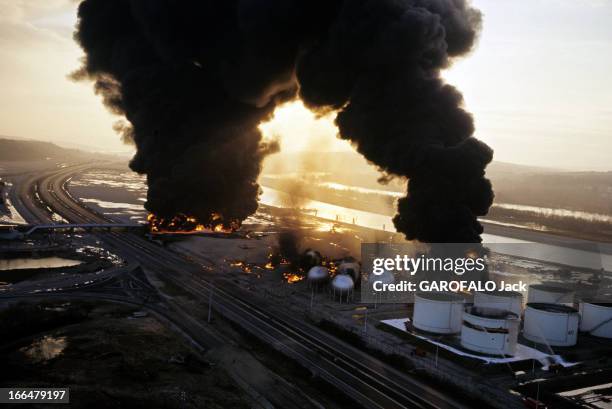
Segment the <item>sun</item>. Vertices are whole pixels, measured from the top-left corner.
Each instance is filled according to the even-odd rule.
[[[338,130],[334,122],[335,111],[323,116],[319,116],[307,109],[300,100],[294,100],[279,106],[275,109],[273,116],[269,121],[260,124],[259,128],[265,139],[276,139],[281,143],[281,152],[298,152],[311,151],[324,152],[349,151],[353,150],[349,142],[338,138]]]

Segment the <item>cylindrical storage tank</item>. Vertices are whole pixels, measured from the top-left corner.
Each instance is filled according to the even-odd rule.
[[[328,268],[321,266],[314,266],[308,271],[307,278],[308,281],[315,284],[322,283],[328,280],[330,276],[330,273]]]
[[[612,304],[594,301],[586,301],[580,303],[580,310],[581,316],[580,331],[589,333],[594,336],[606,338],[612,338]]]
[[[466,307],[463,316],[463,322],[461,330],[461,345],[465,348],[477,352],[491,355],[514,356],[516,351],[520,320],[519,315],[513,312],[494,308],[474,307]]]
[[[561,305],[573,306],[575,294],[573,290],[567,288],[549,285],[539,284],[534,284],[529,286],[528,297],[528,303],[562,304]]]
[[[356,282],[360,279],[360,267],[359,263],[355,262],[343,262],[339,265],[338,269],[338,273],[341,274],[345,274],[351,276],[351,277],[355,283]]]
[[[441,292],[423,292],[415,295],[415,300],[413,318],[413,326],[417,329],[433,333],[442,334],[453,334],[461,332],[463,310],[464,306],[464,298],[458,294]]]
[[[350,293],[354,288],[354,282],[350,275],[341,274],[340,275],[336,275],[333,279],[331,283],[331,287],[335,294],[341,294],[339,295]]]
[[[520,317],[522,310],[523,296],[520,292],[510,291],[493,291],[489,292],[476,292],[474,295],[474,306],[482,308],[493,308],[512,312]]]
[[[553,346],[572,346],[576,344],[580,319],[579,313],[575,308],[557,304],[535,303],[528,303],[525,311],[523,335],[526,339],[538,343]]]

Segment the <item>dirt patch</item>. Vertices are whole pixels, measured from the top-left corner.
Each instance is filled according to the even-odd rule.
[[[41,317],[47,315],[52,316],[39,319],[46,325],[29,326],[29,337],[21,326],[20,338],[13,336],[11,342],[0,348],[0,360],[6,364],[0,374],[0,387],[18,386],[25,387],[35,387],[68,386],[71,390],[71,408],[115,408],[119,407],[140,408],[245,408],[250,407],[242,392],[230,379],[224,371],[206,361],[174,333],[167,329],[153,317],[133,318],[132,313],[136,310],[126,307],[103,303],[68,304],[58,302],[57,305],[45,304],[43,308],[23,305],[11,308],[10,313],[16,313],[23,308],[21,317],[37,308]],[[64,340],[63,351],[45,360],[34,360],[25,352],[43,338]],[[82,311],[74,319],[74,310]],[[48,308],[59,308],[55,312]]]

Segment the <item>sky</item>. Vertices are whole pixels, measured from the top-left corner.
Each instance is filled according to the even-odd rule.
[[[612,4],[611,0],[474,0],[473,4],[484,13],[484,27],[476,50],[444,72],[444,77],[464,93],[466,109],[473,113],[477,128],[476,135],[494,148],[497,161],[574,170],[612,170]],[[72,39],[78,1],[70,0],[0,0],[0,135],[54,141],[60,144],[107,151],[130,151],[112,131],[112,124],[119,118],[108,113],[89,83],[76,83],[67,79],[68,74],[78,68],[82,52]],[[332,117],[316,118],[296,101],[278,109],[274,120],[261,126],[266,136],[281,136],[283,150],[349,150],[351,145],[337,139]]]

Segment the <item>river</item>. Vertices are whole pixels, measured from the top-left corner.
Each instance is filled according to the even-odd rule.
[[[538,232],[519,235],[528,237],[529,239],[520,238],[488,233],[487,230],[503,231],[503,226],[496,226],[485,224],[485,232],[482,236],[484,243],[494,251],[504,254],[544,261],[564,265],[598,270],[603,268],[607,271],[612,271],[612,245],[605,243],[594,243],[568,238],[554,237],[550,235]],[[262,186],[263,193],[260,198],[260,203],[275,207],[295,207],[323,219],[352,224],[373,229],[395,232],[391,216],[353,209],[335,205],[302,197],[297,197],[273,188]],[[517,229],[511,229],[510,232],[521,232]]]

